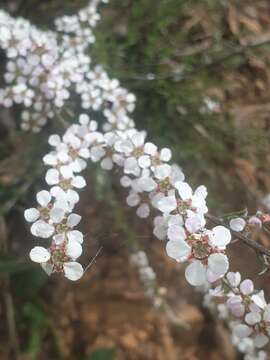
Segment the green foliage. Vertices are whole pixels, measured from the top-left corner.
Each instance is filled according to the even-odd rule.
[[[42,306],[40,300],[39,292],[48,281],[48,276],[43,270],[34,266],[33,267],[17,272],[11,275],[11,282],[13,285],[13,291],[16,299],[20,302],[20,306],[16,308],[16,315],[19,328],[24,334],[25,339],[22,350],[26,354],[33,360],[37,359],[41,349],[45,330],[48,328],[48,322],[47,315]]]
[[[114,349],[105,348],[102,348],[95,350],[92,354],[82,360],[113,360],[115,359],[114,354]]]
[[[35,303],[28,302],[23,306],[22,310],[24,321],[24,326],[27,326],[28,332],[28,341],[24,350],[24,351],[32,360],[38,359],[38,355],[40,351],[42,343],[42,334],[47,323],[47,319],[46,315],[43,310],[39,305]]]
[[[199,179],[208,177],[207,168],[210,162],[224,166],[231,158],[232,153],[228,151],[230,143],[226,141],[232,137],[232,125],[230,119],[202,112],[203,103],[208,88],[220,80],[219,74],[206,64],[215,60],[221,34],[214,34],[213,45],[206,51],[193,55],[181,56],[187,46],[195,46],[199,43],[196,39],[202,31],[199,24],[190,31],[183,27],[189,16],[190,8],[195,1],[162,0],[157,2],[152,0],[146,1],[119,1],[115,0],[104,10],[105,14],[101,23],[96,32],[97,41],[93,50],[95,60],[104,64],[109,73],[119,78],[121,82],[137,95],[138,102],[135,114],[135,121],[139,128],[148,130],[150,138],[161,146],[172,146],[175,161],[183,166],[186,172],[191,174],[193,181],[198,184]],[[222,5],[213,6],[214,2],[204,1],[204,6],[208,7],[210,20],[222,10]],[[206,135],[202,135],[198,128],[198,124]],[[154,80],[148,80],[152,73]],[[219,57],[223,54],[218,53]]]
[[[258,143],[256,161],[261,161],[266,152],[269,134],[250,126],[240,131],[235,128],[234,120],[224,109],[219,113],[210,113],[202,110],[205,105],[204,101],[209,91],[213,88],[225,91],[224,71],[237,71],[247,63],[246,53],[266,52],[266,49],[254,47],[244,52],[239,51],[239,37],[229,32],[226,23],[226,4],[222,1],[206,0],[202,1],[190,0],[146,0],[112,0],[104,9],[102,20],[96,31],[97,42],[91,51],[95,61],[104,65],[108,73],[118,78],[131,91],[137,95],[137,105],[134,116],[138,128],[147,130],[150,139],[161,146],[169,146],[173,149],[174,161],[182,166],[190,181],[195,186],[203,183],[208,186],[211,194],[210,206],[222,212],[230,210],[230,205],[223,205],[225,198],[219,189],[224,186],[219,175],[224,169],[234,165],[235,157],[249,158],[246,148],[252,143]],[[244,191],[242,185],[238,183],[239,191]],[[202,21],[207,16],[207,25]],[[214,176],[209,177],[209,168]]]
[[[12,276],[12,278],[14,285],[14,290],[17,295],[22,299],[29,298],[33,298],[39,291],[48,281],[48,275],[39,267],[31,265],[31,268],[26,269],[23,271],[18,272]]]
[[[32,267],[32,265],[28,263],[30,262],[23,259],[21,259],[15,258],[10,255],[0,254],[0,273],[4,273],[13,274],[21,272],[26,270]]]

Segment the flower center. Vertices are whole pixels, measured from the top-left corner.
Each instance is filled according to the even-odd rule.
[[[199,234],[195,235],[193,235],[189,236],[187,240],[188,244],[192,247],[192,253],[193,257],[199,260],[203,260],[208,258],[208,257],[212,252],[212,248],[208,243],[208,236],[204,236]]]
[[[211,252],[211,247],[207,244],[206,244],[201,241],[197,241],[194,245],[193,243],[192,250],[193,256],[198,259],[201,260],[207,257]]]
[[[132,155],[137,158],[139,158],[139,157],[144,155],[144,148],[142,147],[138,147],[134,149],[131,154]]]
[[[185,214],[188,209],[191,209],[191,200],[177,200],[177,209],[180,214]]]
[[[267,329],[267,323],[266,325],[265,321],[262,321],[254,325],[254,330],[258,333],[262,333],[266,335],[267,336],[268,336]]]
[[[64,263],[69,261],[70,259],[65,253],[65,243],[64,243],[59,246],[55,245],[50,246],[51,258],[50,260],[53,265],[53,268],[55,272],[59,272],[63,271],[63,265]]]
[[[44,220],[46,221],[49,220],[50,216],[49,215],[50,210],[52,207],[52,205],[50,204],[46,207],[38,207],[38,211],[40,212],[40,217]]]
[[[158,191],[163,192],[161,193],[166,193],[168,191],[172,188],[169,177],[165,178],[164,180],[158,181]]]
[[[65,232],[68,228],[68,227],[67,225],[63,223],[60,223],[56,225],[56,232],[59,234],[61,234]]]
[[[73,148],[69,148],[68,156],[69,155],[74,161],[78,156],[78,152],[77,150]]]
[[[66,191],[72,188],[71,183],[71,179],[63,179],[59,182],[59,186],[65,191]]]

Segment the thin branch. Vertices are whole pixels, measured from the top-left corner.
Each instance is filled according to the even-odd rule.
[[[270,258],[270,249],[268,249],[263,246],[255,241],[244,235],[239,232],[233,230],[221,219],[216,217],[209,214],[207,214],[206,217],[209,221],[216,225],[221,225],[229,229],[232,235],[240,240],[255,251],[265,255]]]
[[[95,262],[98,256],[102,250],[103,248],[103,246],[101,246],[98,250],[94,257],[91,259],[89,263],[86,267],[84,271],[85,274],[86,272]]]

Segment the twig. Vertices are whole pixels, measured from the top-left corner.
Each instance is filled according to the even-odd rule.
[[[102,245],[98,250],[94,257],[91,259],[89,263],[86,267],[84,271],[84,273],[92,266],[100,253],[102,251],[103,247]]]
[[[209,221],[216,225],[221,225],[225,227],[230,230],[231,234],[235,236],[235,237],[239,239],[245,244],[251,248],[255,251],[265,255],[268,257],[270,257],[270,250],[266,248],[260,244],[244,235],[239,232],[233,230],[229,228],[229,227],[223,220],[209,214],[207,214],[206,217]]]

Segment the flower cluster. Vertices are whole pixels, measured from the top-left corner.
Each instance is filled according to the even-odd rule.
[[[146,253],[141,250],[134,252],[131,256],[131,260],[134,265],[138,268],[139,276],[144,286],[145,290],[145,294],[153,303],[155,307],[160,307],[164,302],[163,296],[166,292],[166,289],[158,287],[156,275],[153,269],[150,265]]]
[[[259,291],[255,290],[253,282],[249,279],[241,280],[241,276],[239,272],[228,272],[226,276],[218,286],[214,289],[210,289],[205,297],[204,304],[211,310],[217,310],[220,317],[226,321],[228,325],[232,330],[232,340],[240,352],[244,353],[246,360],[254,359],[263,360],[267,358],[265,352],[256,350],[263,347],[269,342],[270,328],[270,304],[266,303],[263,290]],[[215,299],[218,299],[218,306],[213,306]]]
[[[120,86],[118,80],[109,78],[101,66],[91,66],[91,59],[85,51],[87,46],[95,41],[92,30],[99,18],[97,11],[98,1],[94,1],[76,15],[55,19],[56,32],[42,32],[23,19],[13,19],[4,12],[0,12],[0,47],[5,50],[8,59],[5,80],[8,85],[0,93],[0,103],[7,107],[18,103],[27,109],[22,112],[23,128],[38,131],[49,118],[57,117],[59,110],[66,107],[72,91],[80,96],[82,109],[100,110],[105,118],[101,129],[85,114],[80,115],[78,124],[71,125],[62,137],[51,135],[48,142],[54,149],[42,159],[48,168],[45,178],[50,190],[42,190],[36,195],[37,206],[25,211],[25,219],[31,223],[31,233],[45,242],[44,246],[35,246],[30,253],[31,259],[41,265],[47,273],[62,272],[69,280],[78,280],[85,272],[77,260],[82,252],[83,234],[75,229],[81,218],[72,211],[79,200],[78,190],[86,185],[85,179],[79,174],[85,169],[87,160],[100,163],[103,169],[108,170],[118,167],[122,169],[121,185],[129,190],[126,201],[129,206],[135,207],[138,217],[145,218],[151,214],[155,215],[153,233],[159,240],[167,240],[166,249],[168,256],[182,263],[187,263],[185,274],[187,281],[194,286],[209,286],[221,281],[226,283],[230,291],[221,286],[210,293],[211,297],[218,294],[227,298],[223,312],[229,311],[242,321],[233,326],[235,343],[244,344],[251,343],[253,352],[248,359],[256,359],[255,348],[265,345],[269,335],[269,311],[262,292],[255,292],[249,281],[240,282],[239,275],[228,273],[229,263],[225,250],[231,241],[231,233],[225,226],[207,227],[206,216],[208,210],[206,201],[207,189],[202,185],[193,191],[180,168],[170,162],[172,154],[169,148],[158,149],[156,145],[146,140],[146,132],[137,130],[129,115],[135,108],[135,96]],[[229,221],[232,231],[243,231],[252,226],[260,226],[260,217],[247,218],[236,218]],[[138,255],[133,259],[141,269],[140,274],[147,282],[155,278],[142,254]]]
[[[83,274],[83,269],[81,265],[75,261],[82,253],[83,234],[79,231],[75,229],[82,217],[72,212],[75,205],[79,200],[79,196],[77,190],[85,187],[86,183],[84,178],[78,174],[86,167],[86,161],[91,155],[89,149],[90,145],[94,143],[98,137],[95,133],[97,123],[89,120],[88,115],[80,115],[80,125],[74,125],[69,128],[63,136],[62,139],[57,135],[50,136],[49,143],[54,149],[48,154],[44,156],[43,160],[44,164],[51,167],[47,170],[45,178],[47,184],[51,186],[50,191],[43,190],[37,193],[36,197],[38,205],[36,207],[25,210],[25,219],[32,223],[31,228],[31,233],[35,236],[42,239],[51,239],[47,247],[36,246],[31,250],[30,255],[31,260],[41,264],[44,270],[49,274],[56,272],[63,272],[66,277],[71,280],[78,280]]]
[[[57,18],[55,22],[56,32],[39,30],[29,22],[21,18],[15,19],[10,16],[4,11],[0,11],[0,47],[5,51],[7,59],[6,70],[4,77],[7,86],[0,90],[0,105],[7,107],[15,105],[20,105],[22,109],[21,116],[21,127],[25,130],[30,130],[37,132],[45,125],[48,119],[58,116],[73,94],[80,95],[82,109],[99,110],[104,102],[113,105],[108,109],[104,110],[104,114],[111,127],[116,123],[116,118],[121,119],[118,126],[126,128],[131,121],[126,114],[127,111],[133,111],[135,97],[119,86],[119,81],[111,81],[100,66],[92,67],[90,57],[86,52],[87,46],[95,41],[92,30],[101,16],[97,12],[97,6],[100,1],[93,1],[76,15]]]

